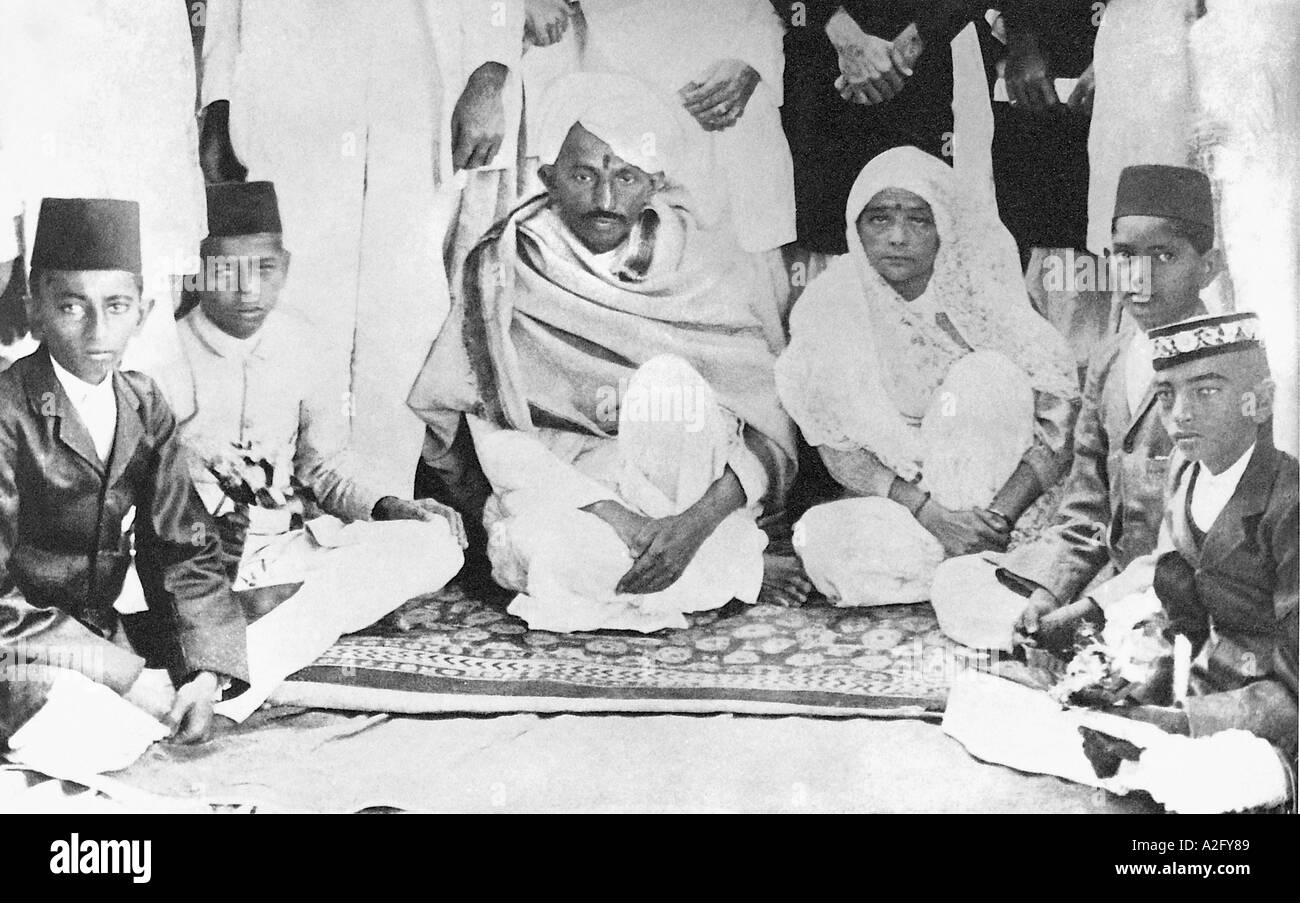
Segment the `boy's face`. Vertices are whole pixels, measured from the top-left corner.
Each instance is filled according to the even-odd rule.
[[[290,255],[283,247],[279,234],[266,234],[211,238],[203,245],[203,284],[199,296],[200,305],[207,318],[225,333],[240,339],[249,338],[257,332],[277,305],[288,274]]]
[[[1271,391],[1266,360],[1262,351],[1252,349],[1221,354],[1177,364],[1157,373],[1154,386],[1163,424],[1181,453],[1191,460],[1203,462],[1217,475],[1238,460],[1256,440],[1258,428],[1271,414]]]
[[[28,312],[34,335],[42,341],[54,360],[75,376],[89,383],[99,384],[117,368],[129,341],[141,328],[152,306],[152,301],[142,299],[138,277],[132,273],[120,271],[45,271],[32,289]]]
[[[1203,311],[1199,295],[1201,290],[1210,284],[1219,272],[1219,256],[1216,248],[1199,254],[1187,239],[1175,231],[1168,219],[1161,216],[1122,216],[1115,221],[1112,237],[1112,253],[1123,267],[1127,263],[1131,275],[1141,273],[1140,285],[1121,286],[1121,297],[1125,310],[1144,331],[1192,317]]]

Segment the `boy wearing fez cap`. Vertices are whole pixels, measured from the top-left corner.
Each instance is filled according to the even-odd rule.
[[[1168,620],[1167,633],[1186,635],[1193,655],[1185,703],[1115,707],[1109,711],[1156,724],[1169,732],[1199,737],[1238,727],[1271,742],[1294,764],[1297,736],[1297,582],[1300,577],[1300,469],[1295,458],[1275,448],[1272,439],[1272,385],[1256,315],[1246,313],[1191,319],[1151,331],[1158,412],[1176,448],[1158,549],[1134,563],[1093,597],[1062,608],[1059,614],[1067,623],[1142,620],[1155,603],[1150,594],[1139,596],[1149,586]],[[1183,689],[1176,686],[1164,704],[1179,700]],[[1127,613],[1116,607],[1123,598]]]
[[[229,589],[216,531],[192,484],[173,414],[155,384],[145,375],[117,370],[125,348],[149,314],[150,303],[142,298],[138,204],[129,200],[44,199],[33,249],[28,318],[41,347],[0,375],[0,658],[9,667],[33,663],[78,671],[170,723],[179,740],[196,741],[207,732],[218,690],[246,681],[245,618]],[[0,679],[0,740],[20,727],[45,703],[39,687]],[[116,609],[133,558],[148,611],[123,617]]]
[[[1199,293],[1215,279],[1222,265],[1214,243],[1214,209],[1209,179],[1194,169],[1160,165],[1128,166],[1121,175],[1114,210],[1112,249],[1120,281],[1116,288],[1126,316],[1123,329],[1093,353],[1086,373],[1081,410],[1075,427],[1072,465],[1055,523],[1040,539],[1005,554],[966,556],[945,562],[939,570],[932,595],[942,628],[961,643],[1010,649],[1015,642],[1069,643],[1073,632],[1051,614],[1154,548],[1159,532],[1172,443],[1157,414],[1147,330],[1206,313]]]
[[[206,507],[218,520],[235,589],[263,590],[264,609],[284,598],[272,612],[251,622],[248,635],[250,690],[217,706],[217,712],[240,722],[255,710],[286,676],[311,663],[343,634],[366,628],[412,597],[440,590],[463,565],[464,529],[457,512],[430,500],[413,501],[380,494],[348,450],[348,399],[322,394],[320,387],[334,382],[322,377],[318,361],[336,359],[322,352],[320,334],[277,306],[289,273],[290,253],[284,247],[275,187],[270,182],[226,183],[207,187],[209,236],[201,244],[204,283],[199,288],[199,305],[178,324],[186,373],[165,373],[161,381],[176,409],[195,412],[182,420],[181,431],[192,452],[192,475]],[[278,480],[287,481],[291,472],[315,497],[326,514],[295,530],[287,522],[250,529],[248,510],[227,498],[206,464],[231,453],[236,444],[252,448],[252,456],[275,464]]]

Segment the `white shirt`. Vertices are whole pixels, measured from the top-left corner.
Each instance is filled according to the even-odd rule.
[[[246,340],[230,336],[214,325],[198,307],[177,324],[184,363],[159,374],[159,383],[173,408],[194,411],[181,421],[182,437],[193,453],[191,475],[202,500],[214,514],[225,496],[204,463],[218,453],[228,453],[233,443],[249,443],[268,460],[288,464],[301,481],[312,488],[325,510],[350,520],[367,519],[382,494],[371,483],[367,468],[354,460],[348,448],[347,399],[334,397],[325,389],[329,382],[320,375],[323,344],[304,322],[281,310],[273,311],[259,331]]]
[[[1255,448],[1254,444],[1234,463],[1218,475],[1212,474],[1208,468],[1198,461],[1194,466],[1197,470],[1195,484],[1190,502],[1191,515],[1196,527],[1203,531],[1210,529],[1236,490]]]
[[[1131,414],[1136,412],[1154,376],[1152,346],[1144,331],[1139,328],[1135,333],[1129,346],[1125,353],[1124,368],[1126,396]]]
[[[107,463],[112,450],[117,420],[117,404],[111,374],[97,385],[90,384],[72,374],[51,357],[51,362],[54,372],[82,422],[88,429],[97,454],[101,461]]]

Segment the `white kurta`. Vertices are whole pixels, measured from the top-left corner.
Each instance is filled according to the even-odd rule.
[[[299,481],[311,488],[325,511],[348,520],[367,519],[381,495],[348,447],[346,415],[341,405],[320,391],[320,346],[305,323],[287,312],[275,311],[255,335],[243,341],[223,333],[197,307],[178,324],[186,372],[180,379],[168,372],[159,381],[173,409],[194,412],[179,417],[186,443],[195,452],[191,470],[195,484],[208,510],[218,514],[230,509],[217,482],[203,462],[235,442],[248,443],[268,460],[290,464]],[[182,396],[190,385],[194,396]]]
[[[131,344],[125,365],[149,371],[174,359],[176,350],[169,275],[190,271],[205,229],[204,191],[198,158],[193,47],[183,4],[121,0],[0,0],[0,141],[24,215],[25,248],[32,249],[42,197],[107,197],[139,201],[146,295],[158,302],[143,334]]]
[[[640,367],[620,400],[618,437],[614,440],[544,428],[531,433],[502,429],[471,416],[470,425],[479,459],[495,493],[485,513],[494,578],[519,594],[508,609],[534,629],[561,632],[601,629],[625,629],[646,632],[688,626],[684,613],[719,608],[734,598],[755,603],[761,586],[766,535],[756,525],[758,503],[768,487],[764,467],[740,440],[740,421],[720,407],[710,387],[685,361],[660,355]],[[605,521],[581,509],[601,501],[613,501],[652,519],[679,514],[699,499],[730,465],[752,505],[730,514],[704,543],[676,583],[662,591],[642,596],[615,592],[617,584],[634,564],[627,546]]]
[[[448,310],[448,286],[441,255],[444,237],[457,200],[451,173],[450,118],[467,78],[485,60],[513,67],[521,52],[523,26],[522,0],[490,4],[468,0],[211,0],[205,40],[203,102],[231,101],[231,141],[250,178],[276,182],[287,245],[294,254],[293,278],[284,303],[311,321],[332,350],[327,364],[337,398],[352,409],[352,439],[359,456],[374,463],[379,484],[391,494],[409,495],[424,426],[405,406],[406,395]],[[513,160],[513,144],[502,148],[498,160]],[[518,100],[511,103],[517,131]]]

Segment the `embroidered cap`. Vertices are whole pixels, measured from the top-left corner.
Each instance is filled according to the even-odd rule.
[[[140,275],[142,271],[139,203],[130,200],[75,198],[44,198],[41,204],[30,264],[32,269],[84,271],[123,271]]]
[[[1147,333],[1152,345],[1154,370],[1159,371],[1183,362],[1209,356],[1254,348],[1263,348],[1260,319],[1254,313],[1237,313],[1226,315],[1197,317],[1154,329]]]
[[[1125,167],[1120,174],[1113,217],[1140,215],[1164,217],[1213,228],[1215,223],[1213,199],[1210,182],[1206,175],[1196,170],[1185,167],[1151,164],[1142,164]]]
[[[277,195],[273,182],[266,181],[256,182],[228,182],[212,184],[207,187],[207,210],[209,237],[228,237],[269,233],[283,233]]]

